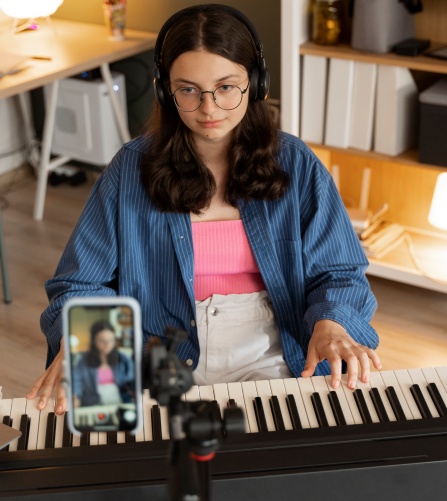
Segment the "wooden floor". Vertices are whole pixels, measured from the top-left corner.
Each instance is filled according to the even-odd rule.
[[[12,182],[12,190],[1,198],[10,279],[13,299],[11,304],[0,303],[0,384],[3,388],[3,398],[23,396],[28,392],[32,384],[44,369],[46,353],[46,342],[39,326],[40,314],[48,304],[44,289],[44,281],[51,277],[74,224],[78,217],[94,180],[94,175],[90,173],[88,182],[78,187],[63,185],[48,188],[45,208],[44,221],[35,222],[32,217],[35,183],[32,177],[18,187]],[[391,369],[447,365],[447,295],[371,277],[371,286],[378,299],[379,307],[372,323],[379,333],[381,342],[378,352],[381,357],[384,369]],[[5,187],[0,187],[0,193],[4,193]]]

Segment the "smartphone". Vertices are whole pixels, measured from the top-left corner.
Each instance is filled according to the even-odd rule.
[[[141,316],[139,303],[133,298],[116,296],[108,298],[100,297],[72,298],[65,303],[62,313],[65,358],[63,365],[63,379],[67,393],[68,405],[68,425],[72,433],[77,435],[89,432],[108,432],[125,431],[135,433],[142,424],[141,345]]]

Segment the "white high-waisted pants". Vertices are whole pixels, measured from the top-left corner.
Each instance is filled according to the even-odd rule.
[[[203,301],[196,301],[196,313],[200,353],[199,364],[194,373],[195,384],[199,385],[254,380],[284,378],[292,376],[283,358],[283,352],[279,332],[270,300],[266,291],[247,294],[214,295]]]

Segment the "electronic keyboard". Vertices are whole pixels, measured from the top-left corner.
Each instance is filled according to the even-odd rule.
[[[193,386],[183,398],[188,401],[210,400],[222,414],[227,407],[236,405],[243,410],[246,433],[227,437],[208,467],[211,479],[212,499],[272,500],[277,499],[340,499],[384,500],[401,498],[407,500],[444,500],[447,492],[447,367],[372,372],[368,385],[359,381],[356,390],[348,389],[345,375],[336,391],[330,385],[330,376]],[[56,416],[50,408],[38,412],[34,402],[22,398],[0,399],[0,420],[22,431],[21,438],[0,452],[0,497],[7,499],[77,499],[82,494],[83,500],[104,499],[168,499],[166,487],[170,454],[170,423],[167,408],[158,406],[145,389],[142,396],[143,426],[134,435],[124,432],[95,432],[79,437],[70,434],[64,424],[64,416]]]

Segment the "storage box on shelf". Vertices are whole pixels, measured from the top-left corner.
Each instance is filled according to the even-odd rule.
[[[374,152],[351,148],[339,148],[318,143],[308,143],[329,170],[332,165],[339,165],[341,194],[347,205],[358,205],[362,172],[365,167],[371,168],[370,209],[377,210],[385,203],[389,204],[388,218],[408,228],[419,260],[428,274],[440,276],[441,281],[431,280],[417,269],[411,259],[406,242],[402,242],[391,252],[379,259],[371,259],[368,273],[397,281],[447,293],[447,251],[447,232],[439,232],[429,225],[427,218],[437,176],[443,169],[439,166],[420,163],[418,150],[414,147],[393,157]],[[347,45],[328,46],[318,45],[309,41],[309,19],[311,2],[307,0],[282,0],[281,5],[281,104],[281,127],[288,132],[300,136],[301,72],[301,58],[306,55],[330,59],[335,58],[358,62],[405,68],[411,70],[425,87],[435,80],[447,74],[447,62],[424,56],[409,57],[388,53],[384,54],[359,51]],[[430,0],[416,19],[416,35],[420,38],[429,38],[432,42],[431,48],[447,45],[447,13],[444,0]]]

